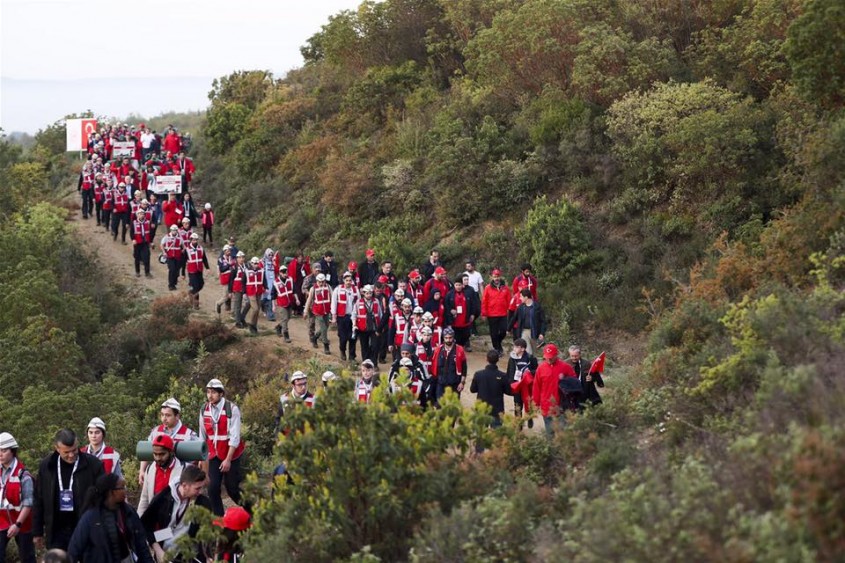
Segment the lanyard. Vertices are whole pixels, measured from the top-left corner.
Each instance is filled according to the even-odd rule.
[[[105,448],[105,444],[103,444],[98,452],[94,452],[93,453],[92,448],[90,444],[87,447],[87,453],[96,457],[97,459],[102,460],[102,457],[104,453]],[[75,472],[75,467],[74,470]]]
[[[215,414],[215,410],[216,404],[209,404],[210,414],[211,418],[214,424],[215,432],[216,433],[217,424],[223,411],[225,403],[220,406],[220,410]],[[223,398],[222,401],[226,401]]]
[[[76,459],[71,473],[69,486],[65,489],[62,482],[61,469],[61,458],[60,455],[57,459],[57,476],[59,484],[59,491],[72,490],[74,476],[78,466],[79,458]]]

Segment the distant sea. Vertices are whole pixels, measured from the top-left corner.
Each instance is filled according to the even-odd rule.
[[[69,114],[83,112],[89,109],[95,114],[123,118],[133,114],[151,118],[170,111],[181,112],[203,110],[209,105],[208,93],[211,89],[212,78],[200,77],[160,78],[104,78],[80,80],[21,80],[3,77],[0,81],[0,125],[6,134],[18,131],[32,134]]]

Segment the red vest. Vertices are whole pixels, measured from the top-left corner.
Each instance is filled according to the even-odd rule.
[[[347,291],[345,290],[344,286],[339,286],[337,290],[337,300],[336,317],[342,317],[351,314],[351,307],[348,307]],[[352,286],[353,288],[356,286]]]
[[[395,330],[394,343],[395,346],[401,346],[405,341],[405,335],[406,327],[408,328],[409,332],[408,337],[409,335],[408,341],[410,341],[410,327],[407,327],[408,322],[408,321],[401,312],[397,312],[391,317],[391,321]]]
[[[246,272],[246,294],[249,296],[256,296],[262,294],[264,291],[264,269],[255,270],[249,269]]]
[[[181,258],[182,248],[182,244],[181,240],[178,236],[168,235],[162,240],[162,249],[166,254],[168,258],[177,259]]]
[[[287,276],[283,281],[280,277],[275,280],[274,285],[277,292],[276,304],[281,307],[286,308],[291,306],[294,302],[293,295],[293,282],[291,278]]]
[[[226,459],[229,450],[228,427],[228,419],[224,403],[217,423],[215,426],[211,413],[211,407],[210,403],[206,403],[203,412],[203,423],[207,438],[207,442],[209,453],[209,459],[217,458],[221,460]],[[232,459],[238,459],[244,450],[244,443],[242,440],[236,449]]]
[[[127,211],[129,207],[129,196],[125,191],[121,192],[117,190],[114,194],[114,211],[117,213],[122,213]]]
[[[105,473],[108,474],[113,472],[119,462],[120,456],[111,446],[103,446],[99,454],[95,454],[92,450],[90,445],[88,445],[81,448],[82,453],[87,453],[96,457],[102,462]]]
[[[229,283],[233,269],[236,267],[236,263],[230,257],[228,260],[229,265],[229,269],[220,272],[219,277],[220,286],[221,285],[227,286]],[[221,264],[224,264],[227,259],[222,257],[218,262],[218,269],[220,269]]]
[[[101,202],[103,199],[103,195],[105,188],[104,184],[100,183],[95,183],[94,188],[94,198],[96,202]]]
[[[431,364],[432,358],[429,357],[425,347],[424,348],[423,344],[418,342],[416,346],[416,354],[419,360],[425,367],[427,372],[430,373],[431,371]],[[434,347],[432,344],[432,352]]]
[[[113,190],[109,188],[105,188],[103,191],[103,202],[102,209],[106,211],[110,211],[112,209],[113,205],[114,194]]]
[[[357,301],[356,310],[355,323],[357,330],[363,332],[367,331],[367,309],[363,298]],[[379,302],[373,298],[372,303],[372,313],[376,321],[376,327],[378,327],[378,320],[381,315],[381,308]]]
[[[133,221],[133,228],[134,238],[137,243],[149,243],[151,238],[150,227],[150,223],[146,221],[138,221],[137,219]]]
[[[423,305],[424,287],[420,284],[414,284],[409,282],[408,284],[406,293],[409,292],[413,295],[415,301],[419,306]]]
[[[331,289],[327,286],[315,286],[313,289],[314,292],[312,304],[312,311],[315,316],[322,316],[330,314],[331,304]]]
[[[232,293],[243,293],[245,289],[245,282],[248,270],[243,267],[234,266],[235,273],[234,274],[234,279],[232,283]]]
[[[94,178],[94,174],[90,172],[88,173],[83,173],[82,190],[86,191],[90,190],[93,186]]]
[[[364,403],[369,403],[371,400],[373,387],[363,382],[363,380],[359,380],[356,385],[356,401]]]
[[[152,433],[154,439],[156,435],[163,434],[168,435],[176,442],[183,441],[189,439],[191,435],[190,430],[186,425],[182,424],[180,425],[178,430],[173,434],[171,435],[166,432],[166,427],[162,424],[154,428]]]
[[[201,246],[194,247],[188,246],[186,249],[187,255],[186,272],[193,274],[202,273],[203,269],[203,262],[204,252]]]
[[[20,516],[21,504],[21,484],[20,480],[25,468],[24,464],[15,457],[14,467],[2,492],[4,503],[8,503],[8,510],[4,509],[0,509],[0,529],[4,532],[14,523],[16,523]],[[32,511],[23,523],[20,533],[29,533],[31,530],[32,518]]]
[[[192,232],[190,228],[188,229],[183,229],[181,227],[178,231],[178,235],[182,241],[183,245],[187,247],[189,245]]]

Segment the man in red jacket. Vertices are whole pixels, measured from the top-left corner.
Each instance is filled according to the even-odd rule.
[[[508,329],[507,321],[509,306],[512,298],[511,291],[502,279],[500,269],[494,269],[491,274],[492,278],[491,283],[485,287],[482,295],[481,316],[487,319],[493,348],[503,354],[502,342],[507,334]]]
[[[546,435],[551,436],[554,432],[554,427],[558,422],[565,423],[561,418],[562,411],[560,407],[561,399],[559,384],[564,377],[577,377],[572,367],[558,358],[559,351],[556,345],[548,343],[543,350],[544,362],[538,366],[533,383],[533,401],[541,410],[545,426]]]
[[[171,128],[166,135],[163,143],[163,147],[164,151],[171,153],[171,155],[177,155],[181,150],[181,140],[178,134]]]

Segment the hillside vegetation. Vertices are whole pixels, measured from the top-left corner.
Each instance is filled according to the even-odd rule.
[[[454,486],[449,502],[436,501],[429,518],[413,525],[411,560],[650,560],[839,560],[845,555],[842,404],[844,399],[845,205],[845,6],[834,0],[730,0],[713,2],[538,0],[387,0],[337,14],[301,49],[307,64],[279,80],[262,71],[238,71],[215,82],[200,148],[201,188],[233,230],[246,234],[245,246],[324,251],[357,258],[367,246],[409,268],[436,246],[456,266],[472,254],[484,269],[496,265],[512,271],[521,260],[530,260],[545,283],[542,298],[554,316],[555,336],[563,341],[617,328],[650,334],[647,355],[608,403],[579,418],[550,445],[516,434],[470,473],[485,478],[483,492]],[[274,510],[298,509],[274,521],[283,535],[256,535],[255,552],[268,554],[282,546],[305,559],[342,557],[368,546],[357,558],[405,558],[408,541],[364,533],[333,520],[319,506],[280,502]],[[319,550],[327,530],[352,534],[348,543]]]
[[[174,393],[196,413],[204,379],[225,373],[243,399],[251,469],[266,470],[283,460],[293,478],[276,478],[271,496],[263,479],[251,478],[256,524],[245,540],[250,561],[842,561],[845,557],[845,110],[845,7],[840,0],[597,0],[387,0],[337,14],[302,47],[306,65],[278,80],[263,71],[238,71],[215,82],[205,123],[196,140],[197,185],[243,249],[304,249],[358,259],[369,246],[407,272],[436,246],[453,267],[474,255],[481,271],[498,265],[510,273],[526,259],[540,275],[540,293],[560,344],[620,330],[649,339],[645,356],[624,367],[609,358],[607,377],[614,387],[604,403],[574,417],[551,441],[511,425],[494,433],[481,406],[470,412],[448,397],[442,409],[421,413],[402,395],[380,395],[372,406],[352,402],[348,377],[320,394],[318,408],[298,410],[285,420],[292,431],[277,443],[269,428],[289,357],[263,357],[224,327],[194,318],[178,298],[154,304],[112,285],[70,232],[63,209],[44,203],[70,175],[60,124],[44,128],[26,154],[3,139],[0,149],[0,250],[16,258],[0,264],[0,383],[0,424],[25,444],[21,457],[30,465],[48,450],[51,433],[64,424],[80,429],[94,413],[108,420],[121,452],[152,425],[157,402]],[[324,365],[304,366],[313,377]]]

